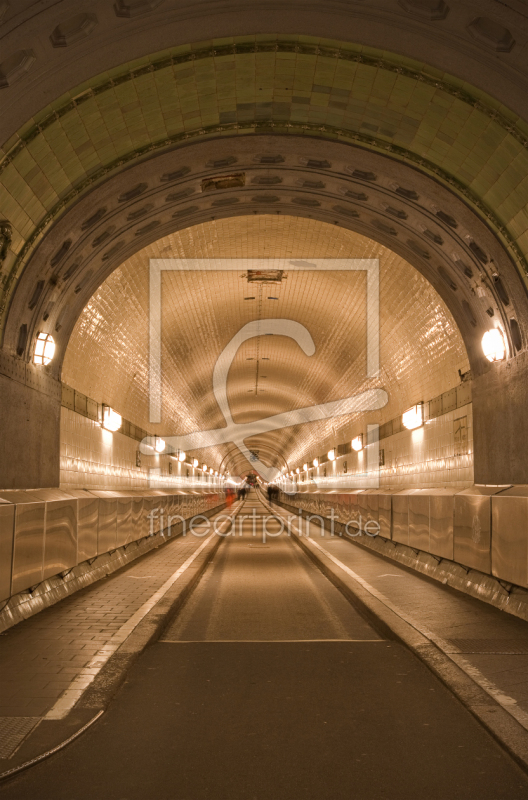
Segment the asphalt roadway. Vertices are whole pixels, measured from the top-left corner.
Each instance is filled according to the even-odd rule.
[[[345,800],[527,800],[528,778],[450,692],[402,645],[382,637],[346,600],[287,535],[262,539],[262,517],[255,523],[250,515],[267,513],[253,493],[244,505],[234,536],[226,538],[185,607],[157,641],[140,656],[103,717],[81,737],[60,752],[0,787],[1,799],[44,800]]]

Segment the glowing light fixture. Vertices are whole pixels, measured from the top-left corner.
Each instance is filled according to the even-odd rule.
[[[300,474],[300,469],[298,466],[295,471],[297,473],[295,474]]]
[[[55,343],[53,337],[49,334],[40,332],[37,335],[33,359],[33,363],[39,365],[48,365],[53,358],[55,351]]]
[[[210,468],[209,471],[212,476],[214,473],[214,472],[213,468]]]
[[[357,452],[361,451],[363,448],[363,435],[361,434],[357,436],[351,441],[351,443],[352,449]]]
[[[196,468],[200,465],[199,464],[198,459],[194,458],[193,461],[193,467]]]
[[[102,425],[106,430],[114,432],[118,430],[122,424],[122,419],[121,415],[108,406],[103,404],[103,420]]]
[[[424,420],[423,415],[423,403],[419,403],[402,414],[402,422],[405,428],[409,430],[415,429],[423,425]]]
[[[206,464],[203,464],[202,468],[204,472],[207,472],[208,468]]]
[[[162,453],[165,449],[165,444],[166,446],[165,440],[162,439],[156,436],[155,439],[155,449],[158,453]]]
[[[179,463],[180,462],[184,462],[186,457],[186,453],[183,451],[179,451],[178,456]]]
[[[303,470],[304,472],[308,471],[308,464],[306,463],[304,464],[303,465]]]
[[[494,328],[485,332],[482,338],[482,347],[485,357],[491,362],[501,361],[506,357],[506,347],[504,338],[501,332],[498,328]]]
[[[313,466],[317,468],[319,465],[319,460],[318,458],[314,458],[312,464],[313,462]]]
[[[335,449],[331,449],[328,453],[328,457],[330,461],[335,461],[336,459],[336,451]]]

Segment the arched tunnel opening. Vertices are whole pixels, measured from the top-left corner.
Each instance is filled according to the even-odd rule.
[[[464,488],[473,484],[472,415],[468,357],[460,332],[444,301],[423,276],[400,256],[371,239],[330,223],[282,214],[228,217],[193,226],[155,241],[118,267],[89,300],[72,331],[64,359],[62,378],[71,407],[61,409],[62,488],[106,488],[105,460],[114,488],[147,485],[152,469],[177,488],[202,481],[205,467],[238,476],[255,464],[237,448],[221,445],[194,447],[183,435],[223,429],[227,424],[215,393],[213,372],[225,347],[248,325],[254,326],[232,352],[218,381],[225,388],[228,409],[235,424],[247,424],[244,441],[253,458],[262,456],[262,465],[289,472],[310,463],[322,453],[344,450],[331,464],[336,486],[351,486],[354,474],[364,474],[363,451],[353,451],[349,442],[361,435],[367,440],[367,425],[379,425],[384,456],[379,485],[394,488],[454,486]],[[161,414],[152,423],[151,332],[153,264],[162,263],[159,312],[161,333]],[[351,414],[344,407],[327,418],[293,424],[294,412],[339,401],[377,388],[388,394],[382,408]],[[92,407],[111,406],[134,430],[134,437],[108,434],[97,419],[81,418],[75,408],[75,394],[89,398]],[[403,428],[400,417],[409,407],[425,404],[424,427],[414,433]],[[314,343],[314,352],[307,355],[282,325],[292,322],[303,327]],[[290,413],[274,431],[257,430],[262,420]],[[79,425],[84,423],[87,452],[73,454]],[[164,440],[165,450],[150,456],[148,436]],[[379,363],[369,376],[368,350],[377,346]],[[117,445],[122,450],[122,464],[104,454]],[[368,297],[369,263],[379,270]],[[454,432],[459,424],[465,430],[455,455]],[[328,466],[322,461],[312,478],[322,478]],[[138,443],[134,429],[144,431],[145,447]],[[134,466],[137,451],[143,450],[141,467]],[[177,460],[183,450],[186,462]]]
[[[0,57],[0,90],[5,100],[0,158],[0,623],[5,656],[0,655],[0,779],[7,797],[253,798],[428,797],[524,798],[528,789],[528,474],[526,397],[528,384],[526,16],[518,4],[410,0],[340,3],[176,3],[171,0],[95,0],[89,12],[59,4],[0,3],[6,54]]]

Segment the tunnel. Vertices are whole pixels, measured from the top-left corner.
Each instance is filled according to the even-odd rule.
[[[0,159],[0,531],[0,790],[8,798],[278,798],[522,798],[528,790],[528,117],[526,109],[528,20],[524,3],[465,0],[303,0],[194,0],[96,0],[90,3],[0,1],[2,140]]]

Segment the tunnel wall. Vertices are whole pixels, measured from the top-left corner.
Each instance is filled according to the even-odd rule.
[[[0,492],[0,600],[8,610],[0,612],[0,629],[13,616],[13,607],[19,615],[28,616],[41,608],[46,595],[54,601],[118,568],[167,538],[182,533],[184,523],[176,517],[188,520],[198,515],[209,516],[225,507],[223,492],[173,493],[169,490],[117,491],[64,491],[56,489]],[[169,519],[174,518],[169,530]],[[149,515],[153,511],[152,524]]]
[[[214,491],[214,483],[201,486],[203,479],[189,463],[183,463],[165,456],[141,454],[139,467],[136,460],[140,442],[121,432],[112,433],[103,429],[100,423],[64,407],[61,411],[60,438],[60,487],[65,490],[86,488],[96,490],[115,489],[140,491],[151,486],[152,470],[158,471],[166,486],[173,484],[176,490],[198,489]],[[169,474],[169,462],[174,472]]]
[[[410,486],[431,487],[448,484],[463,488],[473,483],[473,438],[472,405],[470,403],[429,421],[419,433],[403,430],[380,441],[380,447],[384,452],[384,465],[380,470],[381,485],[406,487]],[[110,434],[97,423],[63,407],[61,421],[61,459],[60,486],[66,490],[85,487],[97,489],[118,488],[128,489],[148,486],[149,468],[157,467],[161,469],[165,481],[186,482],[185,472],[189,469],[191,482],[195,478],[192,467],[174,462],[175,475],[168,476],[168,458],[143,457],[142,467],[136,467],[135,461],[138,442],[121,433]],[[330,476],[342,477],[345,461],[348,476],[364,473],[364,457],[352,451],[314,470],[321,478],[326,467]],[[464,442],[455,443],[455,422],[465,419],[467,437]]]
[[[401,487],[431,488],[448,485],[463,488],[473,485],[473,417],[472,404],[468,403],[429,420],[417,431],[402,429],[391,435],[380,438],[379,445],[382,462],[380,466],[380,485],[388,488]],[[367,446],[357,454],[347,444],[348,452],[331,462],[319,455],[320,465],[311,471],[319,484],[324,486],[325,480],[335,484],[345,480],[349,484],[351,478],[357,477],[360,486],[361,477],[365,472],[369,447],[378,447],[377,443]],[[464,439],[455,436],[455,430],[463,420]],[[327,443],[328,450],[335,446],[330,439]],[[380,426],[380,437],[384,432],[384,426]]]
[[[281,503],[287,508],[319,516],[328,521],[335,520],[336,533],[347,533],[367,544],[379,539],[393,543],[395,549],[386,552],[392,557],[398,551],[412,555],[413,566],[428,553],[434,558],[433,564],[460,565],[465,573],[475,572],[481,576],[490,575],[502,582],[507,593],[514,586],[528,588],[528,485],[495,487],[476,485],[460,491],[453,489],[410,489],[392,492],[373,489],[345,492],[281,494]]]
[[[0,359],[0,488],[6,489],[57,486],[59,481],[59,462],[60,384],[21,361],[5,357]]]
[[[527,352],[522,352],[514,359],[494,364],[488,373],[473,380],[473,396],[476,410],[475,417],[475,481],[479,483],[526,483],[528,479],[528,463],[526,442],[528,442],[528,363]]]

